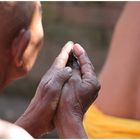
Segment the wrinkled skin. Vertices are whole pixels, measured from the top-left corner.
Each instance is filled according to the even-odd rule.
[[[73,51],[76,55],[80,63],[80,69],[74,68],[73,69],[72,75],[68,81],[64,86],[62,90],[62,93],[57,112],[55,120],[56,127],[60,137],[63,138],[87,138],[87,137],[82,126],[82,122],[84,114],[87,110],[88,108],[93,102],[96,98],[97,97],[100,86],[96,77],[93,66],[86,53],[84,49],[78,44],[74,45]],[[76,124],[78,124],[81,123],[81,125],[77,127]],[[67,121],[67,125],[65,124]]]
[[[57,129],[58,133],[61,138],[87,138],[86,134],[82,125],[82,122],[84,114],[93,101],[96,99],[100,86],[98,82],[95,74],[94,69],[85,51],[81,46],[77,44],[75,46],[72,42],[68,42],[63,48],[61,52],[55,60],[51,67],[43,77],[37,89],[36,93],[27,109],[23,115],[17,120],[16,124],[22,127],[27,131],[34,137],[38,137],[54,129],[54,124]],[[74,63],[74,67],[70,68],[71,67],[66,66],[69,56],[72,51],[74,52],[78,60],[80,65],[78,66]],[[65,126],[66,121],[68,124]],[[69,123],[69,119],[71,122]],[[78,130],[78,132],[74,130]]]

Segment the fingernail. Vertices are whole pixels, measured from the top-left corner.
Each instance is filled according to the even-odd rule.
[[[72,69],[70,67],[66,67],[67,72],[72,73]]]
[[[66,46],[70,46],[75,44],[72,42],[72,41],[68,41],[66,44]]]

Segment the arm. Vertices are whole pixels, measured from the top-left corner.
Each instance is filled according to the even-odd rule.
[[[20,127],[10,123],[6,121],[0,120],[0,138],[5,139],[12,139],[10,138],[15,139],[24,139],[22,140],[28,139],[32,139],[34,138],[25,131],[25,130]]]
[[[82,120],[74,115],[71,111],[72,110],[67,107],[66,108],[66,104],[63,104],[59,111],[59,116],[58,114],[57,121],[56,120],[55,125],[56,127],[60,138],[85,138],[86,140],[87,136],[83,127]],[[62,107],[64,107],[65,105],[65,108]]]
[[[98,99],[97,99],[95,103],[98,107],[100,110],[109,115],[111,115],[126,118],[135,118],[135,114],[137,114],[136,117],[139,116],[139,104],[135,102],[138,101],[140,77],[139,70],[140,72],[140,67],[139,63],[140,57],[140,37],[139,39],[140,33],[140,2],[128,2],[125,7],[118,21],[116,27],[115,25],[115,29],[107,59],[99,77],[102,87],[100,91],[100,95]],[[110,99],[111,96],[111,101]]]

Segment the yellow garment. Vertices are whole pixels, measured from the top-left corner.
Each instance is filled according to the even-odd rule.
[[[135,120],[127,119],[106,115],[99,110],[98,108],[93,105],[88,109],[88,110],[85,116],[83,124],[89,138],[140,138],[140,121]]]

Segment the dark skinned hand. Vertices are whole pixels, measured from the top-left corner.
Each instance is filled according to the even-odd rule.
[[[74,63],[73,68],[73,70],[72,75],[66,84],[64,85],[58,107],[57,112],[55,119],[55,122],[58,133],[61,138],[87,138],[87,137],[82,127],[82,121],[85,113],[89,107],[97,97],[100,86],[95,74],[94,69],[91,62],[88,57],[85,51],[79,44],[75,44],[73,48],[73,53],[76,55],[80,65],[75,65]]]

